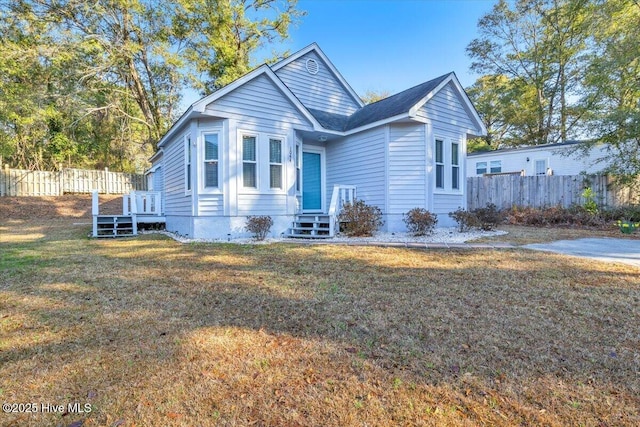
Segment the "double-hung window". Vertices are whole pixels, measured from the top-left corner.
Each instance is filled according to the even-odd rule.
[[[451,143],[451,169],[452,173],[451,182],[451,187],[456,190],[460,189],[460,176],[459,153],[459,143]]]
[[[190,194],[192,187],[192,156],[191,139],[190,135],[186,135],[184,138],[185,167],[185,192]]]
[[[435,146],[436,182],[436,188],[440,189],[444,189],[445,185],[444,184],[444,140],[435,139]]]
[[[476,162],[476,174],[478,175],[482,175],[486,173],[487,173],[487,162]]]
[[[493,173],[502,173],[501,160],[497,160],[495,161],[490,161],[490,172]]]
[[[219,188],[219,138],[217,133],[210,133],[208,134],[204,134],[204,186],[207,188]]]
[[[243,186],[246,188],[257,188],[257,180],[256,141],[256,136],[247,135],[243,135],[242,140],[242,154],[243,164],[242,168],[243,178]]]
[[[283,189],[282,180],[282,140],[274,138],[269,138],[269,157],[270,189]]]

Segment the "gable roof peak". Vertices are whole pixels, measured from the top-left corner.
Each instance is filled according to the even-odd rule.
[[[365,106],[362,100],[342,75],[316,42],[313,42],[295,53],[269,66],[275,72],[305,55],[311,52],[315,52],[326,65],[329,70],[359,107]]]

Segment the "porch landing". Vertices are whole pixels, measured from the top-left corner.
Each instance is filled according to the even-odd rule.
[[[123,215],[99,215],[99,206],[98,193],[96,189],[92,193],[92,206],[93,226],[92,237],[100,238],[105,237],[128,237],[138,235],[138,224],[163,224],[167,221],[161,211],[162,203],[160,192],[134,192],[123,196]]]

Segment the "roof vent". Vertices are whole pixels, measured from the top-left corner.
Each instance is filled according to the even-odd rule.
[[[309,73],[313,75],[317,74],[319,70],[319,66],[318,62],[314,59],[307,59],[306,64],[306,68]]]

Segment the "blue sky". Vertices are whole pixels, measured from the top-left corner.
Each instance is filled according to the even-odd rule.
[[[491,9],[497,0],[299,0],[297,8],[308,11],[296,28],[290,28],[290,39],[279,45],[267,47],[267,56],[274,50],[295,52],[314,42],[318,43],[321,48],[358,94],[362,95],[368,90],[387,91],[393,94],[454,70],[464,88],[473,84],[477,76],[469,72],[470,60],[466,55],[465,49],[469,42],[477,36],[477,21]],[[196,100],[188,96],[184,99],[190,103]],[[264,58],[257,57],[255,62],[260,63]]]

